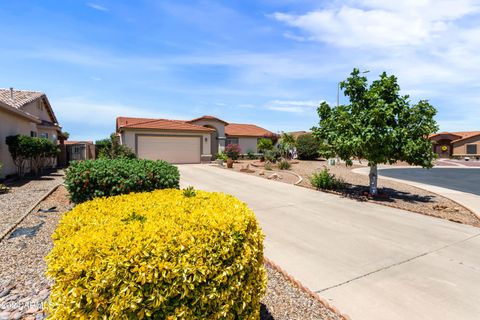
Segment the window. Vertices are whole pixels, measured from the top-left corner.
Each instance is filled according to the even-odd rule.
[[[467,145],[466,146],[466,153],[469,154],[477,154],[477,145],[475,144],[469,144]]]
[[[41,133],[40,136],[40,138],[48,138],[48,133]]]
[[[227,138],[226,141],[226,145],[233,144],[234,144],[238,145],[239,143],[239,139],[237,138]]]
[[[31,137],[37,137],[37,132],[33,131],[31,131],[30,134]]]

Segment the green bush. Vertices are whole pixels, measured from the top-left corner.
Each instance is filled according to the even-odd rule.
[[[281,159],[281,152],[276,148],[275,148],[271,150],[267,150],[264,154],[264,157],[265,161],[270,161],[271,163],[275,163],[279,160]]]
[[[270,161],[265,161],[264,165],[264,169],[270,171],[273,169],[272,164]]]
[[[136,155],[130,148],[124,145],[120,144],[120,140],[118,134],[112,133],[109,138],[95,141],[95,146],[98,159],[99,158],[104,158],[113,159],[122,158],[135,159]]]
[[[178,168],[162,160],[157,161],[147,160],[120,158],[122,159],[101,159],[76,162],[72,162],[66,172],[66,184],[72,201],[76,203],[80,203],[97,197],[110,196],[122,194],[127,194],[131,192],[149,191],[157,189],[172,188],[179,188],[179,173]]]
[[[258,140],[257,145],[257,150],[260,152],[264,153],[268,150],[272,150],[273,148],[273,143],[271,139],[266,138],[262,138]]]
[[[324,168],[324,169],[318,172],[313,173],[310,178],[310,183],[317,189],[335,190],[343,188],[344,186],[345,185],[343,181],[335,177],[335,175],[331,174],[327,168]]]
[[[260,300],[265,291],[267,278],[263,263],[263,235],[254,214],[244,203],[229,195],[202,191],[186,192],[182,190],[169,189],[97,199],[78,205],[63,216],[53,236],[54,247],[47,257],[48,268],[47,275],[54,280],[48,306],[49,319],[119,319],[232,319],[259,320]]]
[[[291,166],[290,162],[284,159],[282,160],[278,163],[278,168],[281,170],[287,170],[291,168]]]
[[[256,155],[255,154],[252,150],[248,150],[246,153],[246,158],[250,160],[258,159],[258,156]]]
[[[320,143],[310,132],[306,134],[301,135],[297,138],[296,145],[299,160],[314,160],[319,157]]]

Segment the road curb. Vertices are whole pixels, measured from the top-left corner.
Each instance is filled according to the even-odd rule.
[[[0,242],[4,240],[4,238],[22,222],[31,212],[38,204],[44,200],[56,190],[63,183],[58,183],[60,184],[57,184],[53,187],[38,200],[26,210],[22,216],[14,222],[14,224],[9,227],[3,232],[0,235]]]
[[[283,269],[268,258],[264,257],[264,262],[273,269],[282,274],[286,279],[292,283],[298,288],[316,300],[323,305],[328,309],[339,316],[344,320],[352,320],[349,316],[340,312],[337,308],[324,299],[317,294],[306,287]]]

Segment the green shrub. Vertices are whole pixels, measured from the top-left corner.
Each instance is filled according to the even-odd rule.
[[[274,148],[274,149],[266,151],[264,155],[264,157],[265,161],[269,161],[272,163],[276,163],[281,157],[281,153],[278,149]]]
[[[296,145],[299,160],[313,160],[319,157],[320,143],[310,132],[306,134],[301,135],[297,138]]]
[[[54,280],[48,305],[49,319],[259,319],[260,301],[266,286],[266,274],[263,265],[263,235],[254,214],[244,203],[229,195],[197,191],[195,196],[185,196],[182,190],[169,189],[105,198],[99,198],[79,205],[63,216],[53,236],[54,247],[47,257],[48,268],[47,275]]]
[[[157,189],[172,188],[179,188],[179,173],[178,168],[162,160],[157,161],[147,160],[120,158],[122,159],[101,159],[76,162],[72,162],[66,172],[66,184],[72,201],[76,203],[83,202],[98,197],[126,194],[132,192],[149,191]]]
[[[258,158],[252,150],[248,150],[246,153],[247,160],[248,159],[253,160]]]
[[[313,186],[317,189],[335,190],[340,189],[344,187],[344,182],[341,180],[335,177],[335,175],[331,174],[327,168],[324,168],[324,169],[318,172],[313,173],[310,177],[310,181],[312,185]]]
[[[227,161],[228,157],[225,153],[220,151],[220,152],[216,154],[215,158],[218,159],[225,161]]]
[[[273,148],[273,143],[271,139],[266,138],[262,138],[258,140],[257,145],[257,150],[260,152],[264,153],[268,150],[272,150]]]
[[[95,145],[97,156],[98,158],[102,158],[115,159],[122,158],[135,159],[136,155],[130,148],[124,145],[120,144],[120,140],[119,137],[116,133],[112,133],[109,138],[95,141]]]
[[[264,169],[266,170],[270,170],[268,171],[272,170],[272,163],[269,161],[265,161],[264,165]]]
[[[290,162],[284,159],[282,160],[278,163],[278,168],[281,170],[287,170],[291,168],[291,166]]]

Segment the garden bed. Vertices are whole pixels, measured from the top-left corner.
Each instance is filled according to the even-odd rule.
[[[237,160],[234,164],[232,169],[227,169],[226,165],[222,168],[229,170],[232,170],[257,176],[263,178],[271,180],[279,181],[284,183],[293,184],[299,183],[301,179],[299,175],[292,171],[288,170],[279,170],[274,164],[271,171],[264,168],[264,162],[260,162],[257,160]]]

